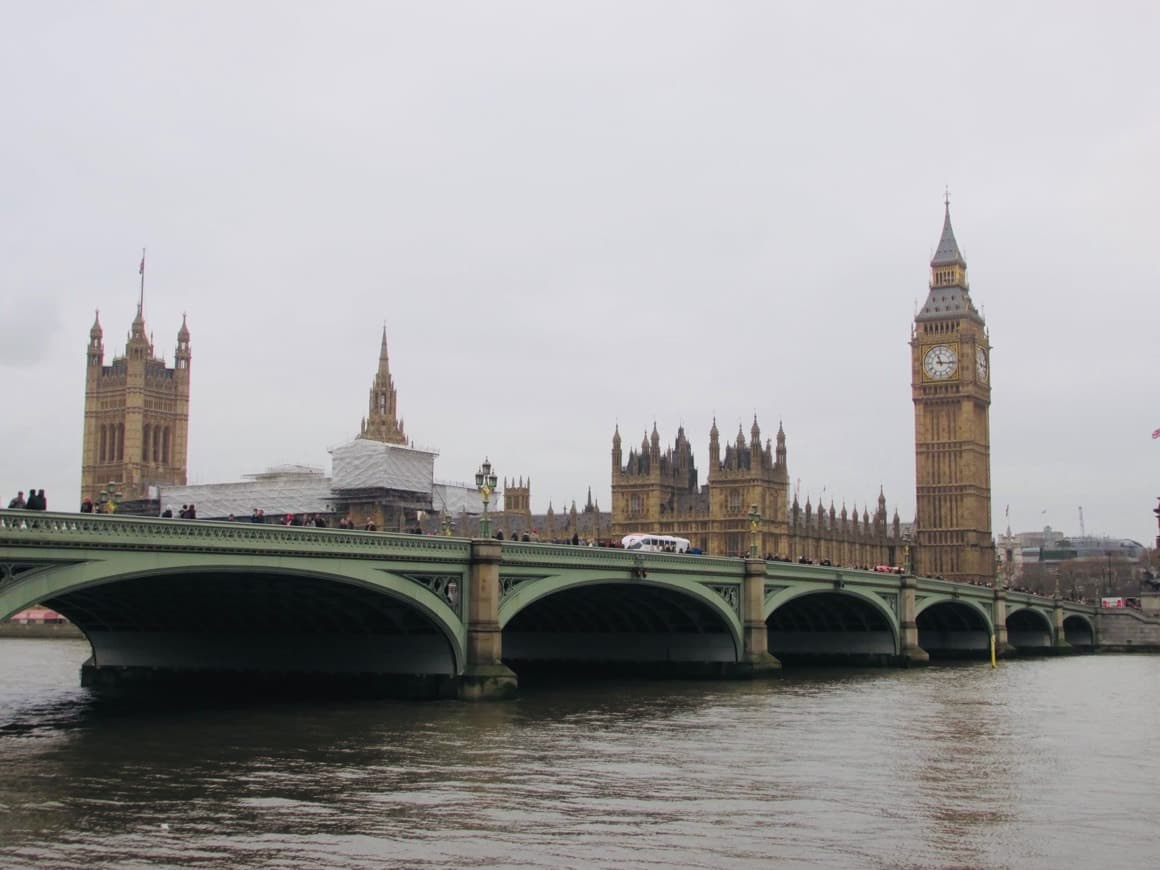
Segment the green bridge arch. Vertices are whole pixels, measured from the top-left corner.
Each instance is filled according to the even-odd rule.
[[[776,656],[853,656],[900,664],[926,661],[925,650],[979,653],[994,638],[1005,652],[1009,625],[1017,647],[1096,645],[1099,624],[1093,607],[935,579],[817,565],[609,549],[214,522],[0,510],[0,619],[35,603],[58,603],[90,635],[96,671],[255,664],[265,670],[319,668],[336,672],[415,673],[449,678],[466,697],[496,697],[511,691],[516,679],[506,663],[541,659],[704,664],[703,674],[750,676],[777,670]],[[246,605],[271,606],[272,614],[255,626],[261,641],[251,643],[227,609]],[[192,630],[208,626],[230,642],[214,646]],[[214,616],[215,601],[228,612]],[[190,611],[185,623],[172,614]]]
[[[898,594],[881,592],[877,584],[864,588],[855,587],[852,580],[839,577],[830,582],[817,581],[772,588],[764,601],[763,618],[767,624],[774,621],[770,631],[770,650],[779,657],[818,653],[820,646],[825,648],[823,655],[855,654],[882,657],[898,657],[902,651],[902,639],[897,608]],[[807,630],[794,631],[790,626],[781,627],[794,616],[795,611],[802,611],[806,621],[812,623]],[[820,601],[819,607],[807,612],[803,606]],[[823,615],[831,611],[834,618],[827,623]],[[844,602],[855,604],[856,608],[841,608]],[[851,627],[851,621],[862,624]]]

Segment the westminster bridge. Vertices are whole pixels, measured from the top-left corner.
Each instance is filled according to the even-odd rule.
[[[489,698],[512,694],[521,673],[607,669],[627,673],[746,678],[776,673],[782,662],[832,661],[908,665],[945,657],[988,657],[993,640],[999,655],[1097,648],[1100,618],[1095,607],[1050,598],[915,576],[784,562],[302,527],[0,510],[0,620],[38,603],[62,613],[86,635],[93,653],[82,669],[82,683],[99,687],[184,679],[216,680],[236,676],[332,681],[359,680],[409,694]]]

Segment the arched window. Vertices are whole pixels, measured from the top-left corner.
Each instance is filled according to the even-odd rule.
[[[98,463],[104,463],[107,461],[108,439],[108,425],[102,424],[99,428],[99,454]]]
[[[141,450],[141,458],[142,462],[148,462],[150,458],[150,450],[151,444],[152,428],[149,424],[145,424],[143,428],[143,434]]]
[[[161,460],[161,426],[154,426],[152,436],[152,446],[151,457],[153,462],[155,463]]]
[[[165,427],[163,431],[162,446],[162,462],[168,464],[170,461],[170,427]]]
[[[115,445],[116,461],[124,461],[124,424],[119,422],[116,426]]]

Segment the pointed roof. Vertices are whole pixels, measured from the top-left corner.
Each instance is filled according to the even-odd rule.
[[[949,213],[949,197],[945,202],[945,211],[943,228],[938,247],[930,266],[953,265],[967,266],[957,244],[954,234]]]
[[[966,279],[966,264],[955,239],[949,216],[949,199],[945,204],[944,224],[938,250],[931,262],[932,276],[928,295],[923,306],[916,316],[917,322],[934,320],[968,318],[981,323],[982,319],[971,299]]]

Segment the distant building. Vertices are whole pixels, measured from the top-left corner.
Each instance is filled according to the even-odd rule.
[[[700,486],[690,443],[681,426],[674,445],[662,452],[657,427],[625,456],[618,427],[612,438],[612,536],[617,539],[634,532],[670,534],[688,538],[694,547],[713,555],[747,554],[755,542],[759,554],[852,566],[904,565],[906,543],[898,513],[888,516],[885,495],[880,491],[875,513],[856,508],[813,505],[808,497],[803,509],[796,494],[790,494],[785,430],[779,425],[776,441],[763,444],[756,416],[747,439],[742,431],[723,447],[715,420],[709,432],[709,469],[706,484]],[[756,528],[750,511],[757,509]]]
[[[152,338],[146,334],[142,299],[138,305],[123,356],[115,357],[109,366],[104,365],[103,333],[98,314],[90,331],[87,360],[81,483],[81,497],[98,501],[103,489],[119,493],[116,501],[135,501],[149,498],[154,487],[186,484],[190,387],[190,334],[184,318],[178,333],[173,368],[155,355]]]
[[[299,515],[320,513],[329,516],[333,511],[331,504],[331,480],[318,468],[289,465],[272,468],[260,473],[245,475],[244,481],[161,488],[161,506],[177,516],[182,506],[195,504],[199,519],[250,518],[256,509],[261,509],[270,520],[291,514]]]
[[[263,511],[268,521],[279,521],[290,515],[324,516],[330,526],[348,515],[358,529],[369,524],[382,531],[411,531],[423,524],[423,520],[443,509],[468,517],[482,512],[481,494],[472,486],[434,481],[436,451],[405,444],[402,420],[397,418],[397,398],[389,367],[386,336],[384,328],[378,367],[371,390],[368,416],[362,419],[359,436],[353,441],[331,449],[332,474],[328,478],[321,469],[303,466],[280,466],[258,474],[247,475],[245,481],[185,486],[161,486],[159,504],[178,513],[182,505],[195,504],[198,519],[250,519],[257,508]]]

